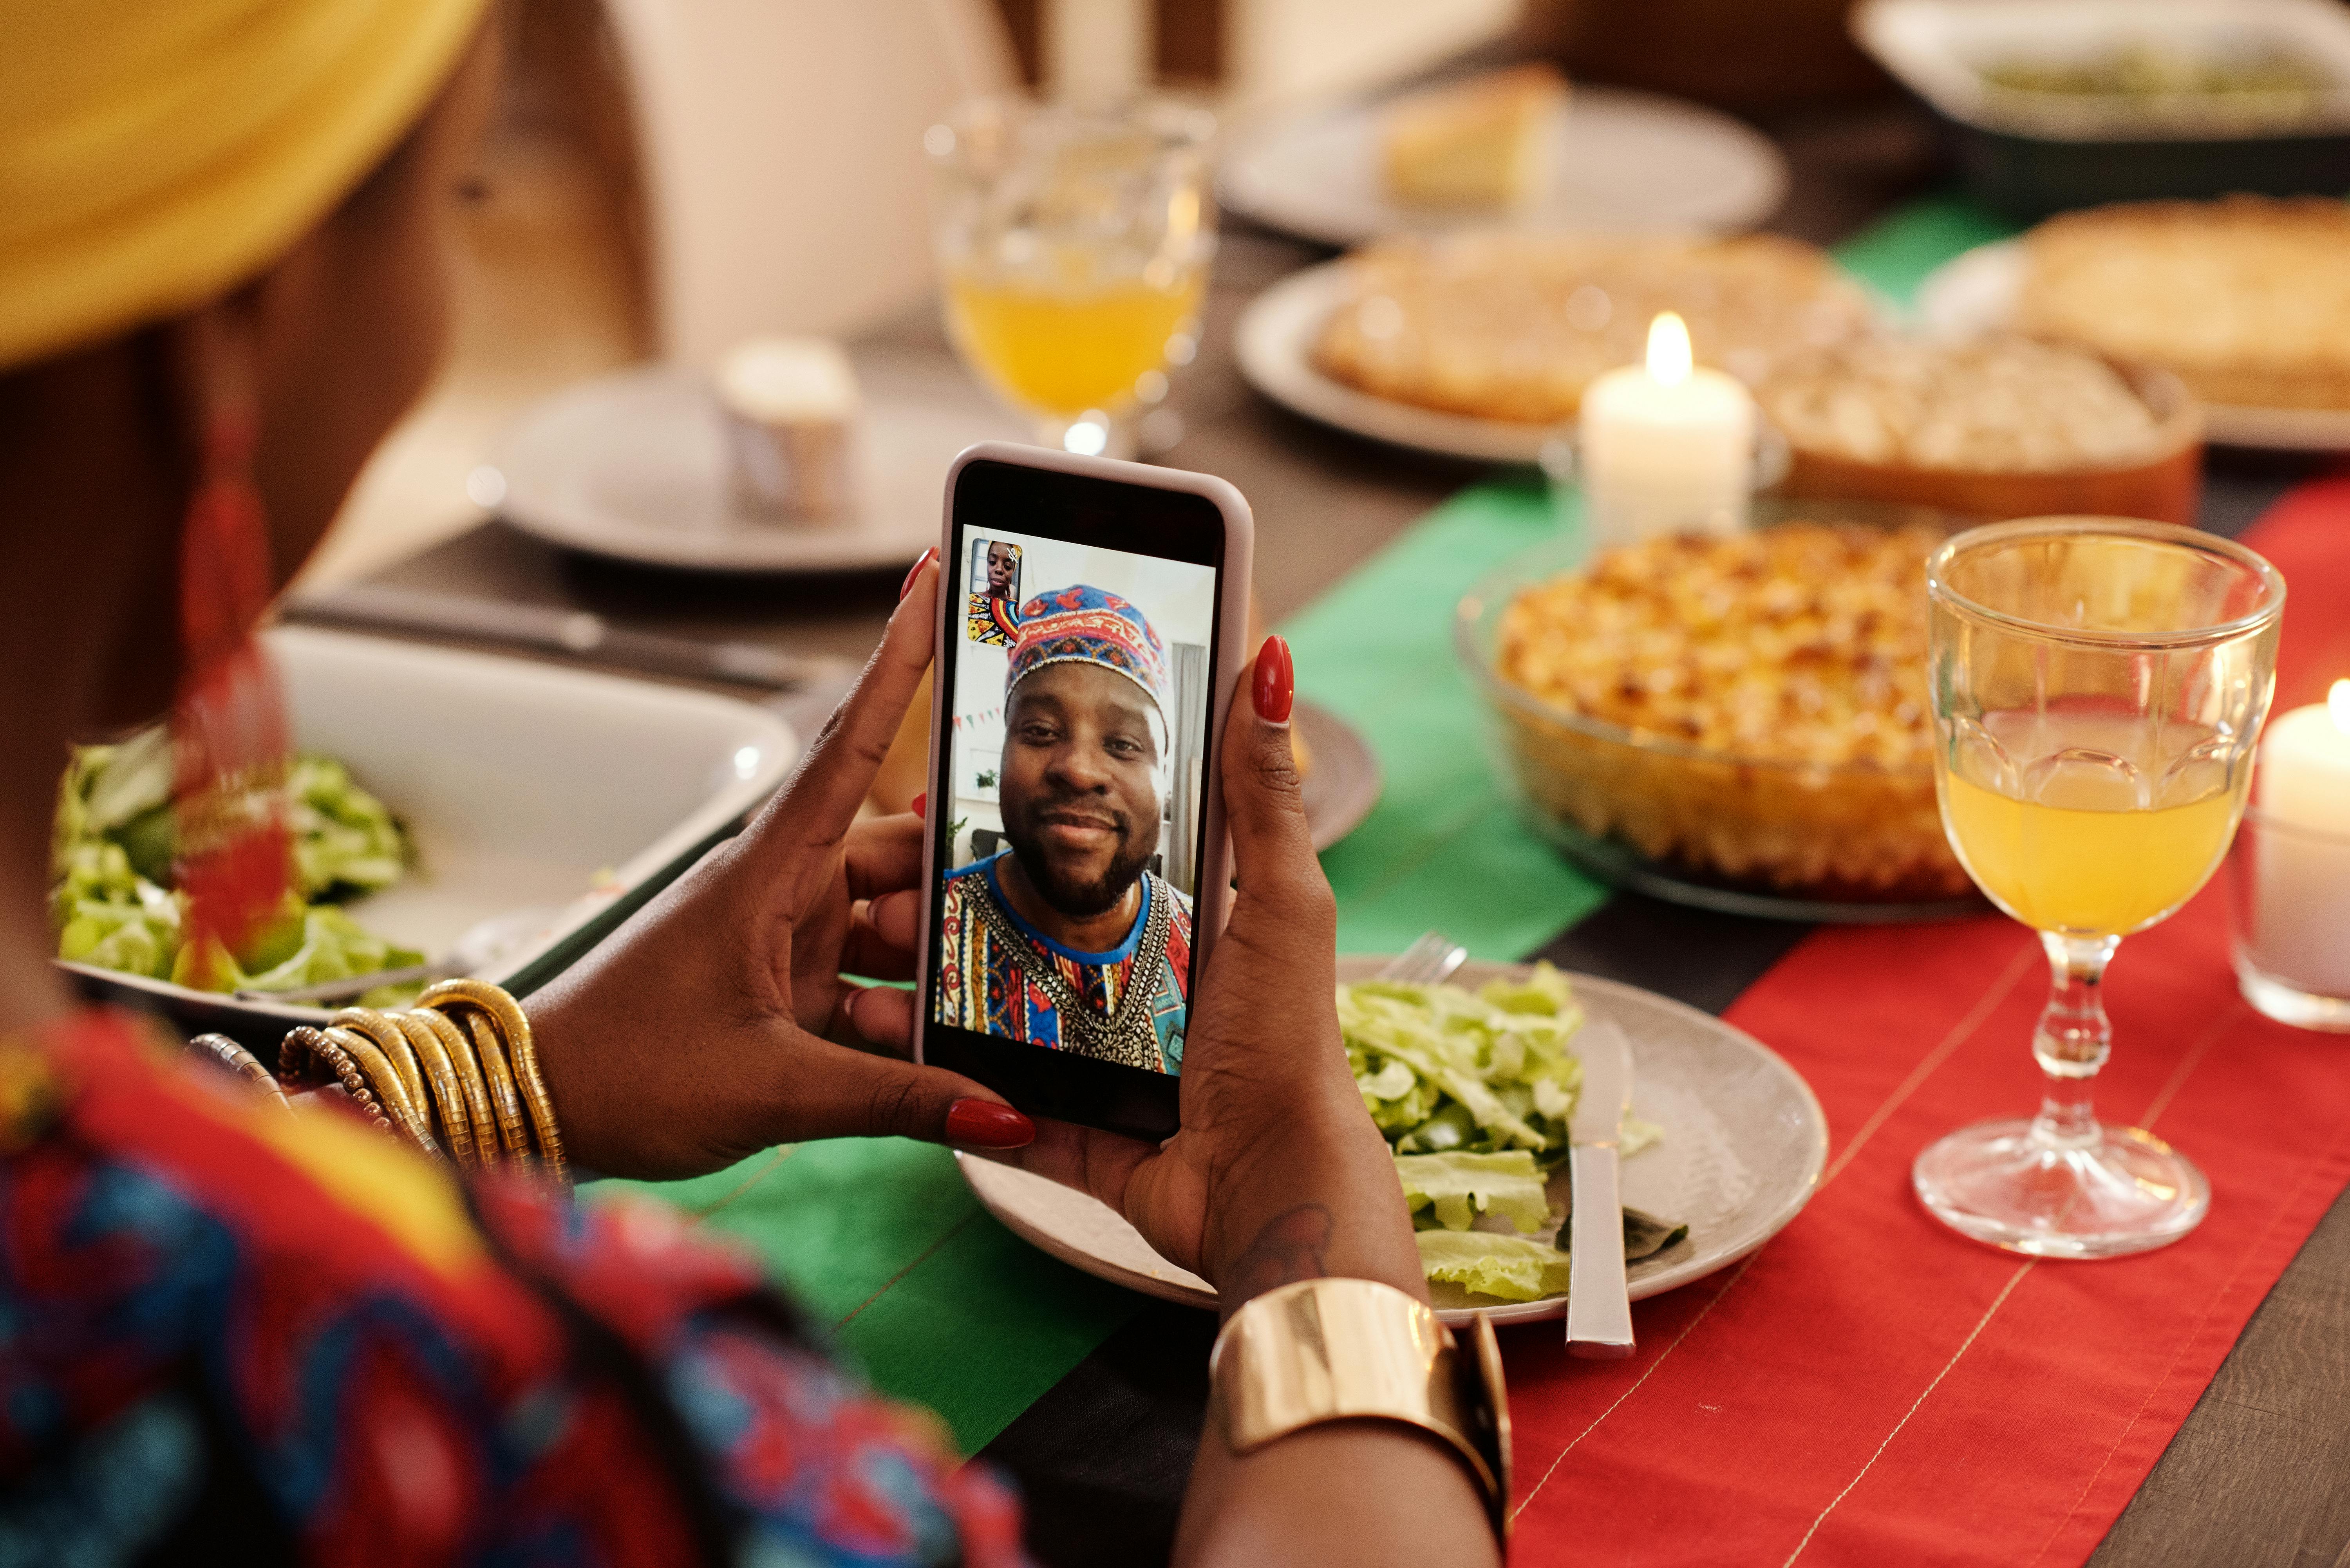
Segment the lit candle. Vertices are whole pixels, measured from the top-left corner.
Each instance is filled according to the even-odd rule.
[[[2260,968],[2297,989],[2321,996],[2350,998],[2350,679],[2334,681],[2326,703],[2298,708],[2272,719],[2261,743],[2255,802],[2260,816],[2251,916],[2252,945]]]
[[[1616,545],[1678,532],[1731,534],[1745,527],[1751,497],[1755,416],[1754,402],[1740,382],[1720,370],[1694,367],[1687,327],[1678,316],[1668,311],[1656,317],[1649,330],[1646,364],[1611,370],[1593,380],[1582,397],[1577,458],[1588,512],[1599,540]]]

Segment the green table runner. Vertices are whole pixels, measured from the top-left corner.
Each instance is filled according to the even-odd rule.
[[[1384,797],[1368,821],[1323,858],[1339,901],[1341,950],[1395,951],[1431,925],[1451,933],[1482,958],[1519,958],[1600,907],[1606,891],[1565,865],[1515,821],[1492,779],[1479,742],[1478,706],[1450,647],[1451,607],[1479,576],[1555,527],[1540,484],[1523,478],[1474,486],[1443,504],[1284,628],[1295,649],[1301,691],[1359,727],[1385,768]],[[882,1391],[939,1411],[964,1452],[977,1451],[1139,1309],[1142,1300],[1033,1251],[983,1212],[943,1149],[894,1139],[832,1141],[769,1151],[711,1177],[673,1184],[601,1183],[590,1192],[631,1187],[656,1194],[752,1247]],[[1905,305],[1933,265],[2012,228],[1963,200],[1938,197],[1906,207],[1838,247],[1839,260],[1894,302]]]
[[[1430,928],[1441,929],[1484,960],[1516,960],[1598,908],[1607,889],[1567,865],[1518,820],[1487,762],[1481,733],[1482,706],[1451,647],[1452,607],[1487,571],[1554,535],[1559,526],[1539,482],[1477,485],[1444,504],[1283,628],[1292,642],[1301,691],[1361,729],[1382,763],[1385,777],[1381,802],[1362,826],[1322,857],[1338,901],[1341,952],[1398,952]]]

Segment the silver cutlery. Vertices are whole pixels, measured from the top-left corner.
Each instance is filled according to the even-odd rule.
[[[1581,1064],[1582,1083],[1569,1124],[1571,1199],[1568,1253],[1570,1258],[1566,1338],[1569,1354],[1588,1358],[1618,1358],[1631,1355],[1635,1342],[1628,1303],[1618,1170],[1620,1128],[1629,1107],[1633,1076],[1628,1044],[1619,1028],[1605,1019],[1588,1018],[1574,1038],[1574,1049]]]
[[[1378,973],[1378,979],[1407,983],[1437,984],[1448,979],[1467,961],[1467,950],[1432,929],[1423,933],[1402,953],[1388,961]]]
[[[377,585],[359,585],[293,595],[283,603],[280,613],[290,621],[391,631],[426,637],[504,644],[589,660],[623,669],[776,690],[794,690],[827,679],[846,666],[842,659],[793,654],[754,643],[734,640],[712,642],[616,628],[591,612]]]

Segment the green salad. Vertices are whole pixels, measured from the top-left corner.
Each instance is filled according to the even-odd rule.
[[[1394,1151],[1395,1166],[1412,1213],[1428,1278],[1505,1301],[1534,1301],[1566,1289],[1566,1255],[1545,1240],[1557,1232],[1545,1183],[1568,1153],[1568,1123],[1581,1083],[1581,1066],[1570,1048],[1584,1015],[1564,974],[1542,962],[1523,982],[1494,981],[1478,990],[1374,980],[1340,985],[1336,1003],[1351,1068],[1367,1106]],[[1680,1239],[1687,1230],[1627,1210],[1627,1258],[1644,1257]],[[1627,1118],[1622,1152],[1633,1154],[1663,1136],[1655,1125]]]
[[[158,727],[120,744],[77,748],[62,782],[54,828],[51,912],[59,958],[118,971],[191,984],[200,966],[183,938],[184,901],[171,886],[175,843],[172,807],[172,753],[167,732]],[[383,803],[357,784],[340,761],[306,753],[290,763],[286,794],[295,875],[284,908],[244,949],[210,966],[209,989],[286,991],[424,961],[424,955],[368,932],[340,904],[399,882],[414,860],[411,840]],[[399,1005],[411,988],[380,988],[360,999],[364,1005]]]

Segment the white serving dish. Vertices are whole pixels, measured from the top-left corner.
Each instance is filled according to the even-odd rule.
[[[2251,43],[2291,48],[2334,72],[2345,85],[2321,96],[2313,112],[2291,124],[2291,134],[2311,135],[2350,129],[2350,14],[2328,0],[1866,0],[1852,14],[1852,31],[1864,48],[1938,112],[1962,124],[2045,140],[2199,140],[2212,136],[2215,126],[2196,109],[2209,95],[2142,96],[2125,108],[2070,95],[1991,88],[1977,67],[2013,55],[2058,59],[2097,53],[2131,41],[2156,40],[2185,49],[2220,52]]]
[[[295,746],[340,758],[361,785],[383,799],[415,836],[421,863],[400,885],[349,906],[369,929],[436,958],[482,922],[519,914],[515,944],[477,973],[525,995],[617,924],[780,784],[802,750],[799,736],[778,716],[747,703],[699,691],[519,659],[307,628],[276,628],[265,636],[286,689]],[[218,1029],[268,1044],[285,1027],[326,1017],[327,1009],[228,997],[69,963],[88,989],[167,1012],[185,1027]]]

